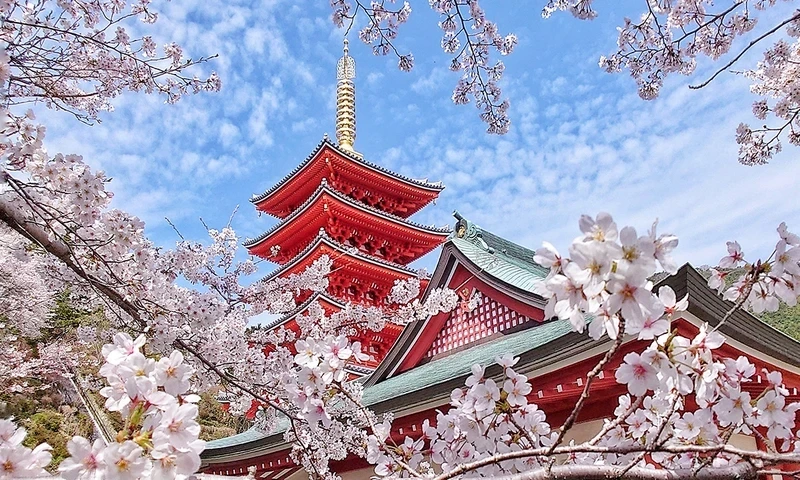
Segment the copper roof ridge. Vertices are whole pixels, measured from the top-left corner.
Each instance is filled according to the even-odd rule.
[[[323,192],[329,193],[355,208],[364,209],[368,212],[374,213],[387,219],[406,224],[419,230],[425,231],[428,233],[438,233],[447,234],[451,233],[451,229],[449,225],[443,227],[427,226],[379,209],[353,199],[331,187],[327,183],[326,179],[323,178],[320,184],[311,196],[299,206],[294,211],[268,230],[253,239],[245,239],[242,245],[247,248],[254,247],[266,239],[274,232],[281,228],[299,215],[319,198]]]
[[[349,363],[344,366],[345,370],[350,370],[354,372],[354,373],[358,373],[366,375],[370,374],[374,372],[375,368],[358,365],[350,364]]]
[[[256,205],[270,196],[274,193],[292,177],[308,165],[319,153],[326,144],[344,157],[356,163],[361,164],[367,167],[409,184],[429,190],[441,191],[446,187],[440,182],[430,182],[411,178],[392,171],[384,167],[354,156],[347,152],[342,150],[336,145],[331,142],[326,136],[320,141],[312,152],[296,167],[270,188],[260,194],[255,194],[251,197],[250,202]]]

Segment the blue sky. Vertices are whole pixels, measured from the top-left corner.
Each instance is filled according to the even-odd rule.
[[[643,232],[657,216],[662,229],[682,238],[675,258],[697,264],[714,263],[725,253],[725,241],[738,238],[746,252],[769,253],[777,238],[774,229],[781,220],[800,231],[798,149],[790,148],[767,166],[747,167],[737,164],[734,131],[739,121],[752,122],[750,94],[745,79],[725,74],[703,91],[689,91],[683,77],[667,83],[660,99],[647,103],[638,99],[633,81],[625,75],[607,75],[596,66],[599,55],[614,52],[617,26],[625,15],[638,16],[643,1],[598,2],[600,18],[586,23],[561,14],[546,21],[539,16],[540,2],[483,0],[490,18],[498,22],[501,32],[518,34],[519,46],[505,61],[507,70],[502,85],[511,102],[512,131],[504,137],[488,136],[474,106],[453,106],[449,97],[459,75],[448,71],[449,58],[439,48],[438,18],[423,1],[414,2],[411,21],[402,27],[397,45],[401,52],[413,52],[417,65],[412,73],[399,72],[393,57],[375,57],[351,32],[351,54],[357,60],[357,149],[369,160],[408,176],[442,182],[447,186],[437,203],[413,217],[422,224],[453,225],[453,209],[485,228],[534,249],[547,239],[563,250],[576,234],[579,214],[610,211],[621,224],[632,224]],[[224,84],[221,93],[187,97],[174,106],[165,105],[162,98],[128,93],[115,101],[115,111],[103,116],[101,125],[84,126],[59,113],[39,113],[48,126],[47,146],[50,152],[78,153],[113,178],[114,204],[145,219],[149,235],[160,245],[172,246],[178,237],[163,218],[168,216],[188,238],[203,239],[200,217],[210,226],[223,226],[238,205],[233,225],[241,237],[258,235],[276,222],[268,216],[258,217],[248,199],[265,190],[305,159],[326,132],[333,135],[335,71],[343,33],[331,24],[328,2],[210,0],[203,2],[154,2],[161,18],[151,31],[160,45],[174,40],[193,56],[220,54],[199,72],[218,71]],[[694,80],[703,80],[714,65],[701,63]],[[436,252],[418,262],[418,266],[433,269]],[[262,263],[261,276],[272,268]]]

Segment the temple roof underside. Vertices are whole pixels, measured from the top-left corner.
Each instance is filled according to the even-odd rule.
[[[320,142],[312,153],[297,167],[272,187],[260,195],[254,195],[251,200],[258,210],[283,219],[300,206],[314,191],[324,178],[330,186],[347,196],[381,210],[405,218],[418,211],[436,198],[444,188],[443,184],[419,180],[403,176],[353,155],[340,149],[326,138]]]
[[[255,239],[247,239],[244,244],[251,253],[280,264],[288,262],[314,239],[320,229],[325,230],[327,234],[341,244],[355,247],[364,252],[391,262],[405,265],[426,254],[444,241],[450,231],[449,227],[425,226],[362,204],[332,189],[324,181],[306,202],[275,226]]]
[[[396,279],[407,279],[418,276],[417,272],[407,268],[361,252],[354,248],[341,245],[321,231],[311,243],[291,261],[278,268],[265,277],[263,282],[279,276],[283,277],[301,272],[316,260],[324,255],[331,257],[333,261],[332,270],[328,277],[329,281],[328,294],[344,302],[364,303],[378,305],[388,296]],[[427,284],[427,278],[422,281],[423,289]],[[308,299],[301,296],[298,301],[302,302]]]

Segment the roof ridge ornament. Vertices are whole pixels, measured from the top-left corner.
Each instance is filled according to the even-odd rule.
[[[477,244],[477,239],[479,236],[479,227],[464,217],[456,210],[453,214],[457,221],[454,231],[456,237],[464,239]]]
[[[336,118],[336,136],[339,148],[358,157],[362,157],[360,153],[356,152],[353,147],[356,136],[355,93],[355,60],[349,54],[349,42],[346,37],[343,42],[343,55],[339,60],[337,64]]]

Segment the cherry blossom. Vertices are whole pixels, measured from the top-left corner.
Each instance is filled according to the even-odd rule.
[[[82,437],[74,437],[68,441],[67,448],[70,456],[59,464],[59,471],[62,477],[66,480],[88,479],[100,477],[101,472],[99,471],[100,463],[99,465],[100,454],[104,449],[103,441],[98,439],[91,443],[86,439]]]
[[[22,443],[26,435],[25,429],[17,426],[9,420],[0,418],[0,478],[4,479],[21,478],[35,478],[47,475],[44,469],[51,461],[50,447],[47,443],[43,443],[32,449],[25,447]]]
[[[627,384],[629,390],[632,395],[639,396],[643,395],[649,390],[655,389],[658,385],[658,379],[657,372],[645,358],[636,353],[629,353],[624,358],[624,362],[616,371],[616,378],[619,383]]]
[[[671,254],[679,240],[672,234],[656,234],[656,225],[641,237],[632,226],[619,229],[609,213],[580,217],[580,233],[564,258],[548,243],[535,256],[551,271],[536,289],[547,299],[546,313],[599,340],[607,335],[612,347],[585,380],[585,392],[629,338],[640,338],[642,348],[625,354],[613,376],[631,394],[620,397],[617,411],[592,441],[571,443],[566,437],[583,407],[583,395],[561,427],[553,426],[532,399],[533,386],[515,370],[516,356],[500,355],[496,377],[475,365],[465,387],[452,392],[450,406],[423,426],[424,437],[395,442],[391,414],[380,418],[363,405],[363,384],[348,381],[347,365],[369,359],[359,343],[351,340],[355,328],[379,330],[388,322],[407,324],[456,307],[461,299],[448,289],[432,289],[422,299],[420,279],[396,283],[388,310],[349,304],[331,316],[316,304],[298,317],[299,334],[285,330],[247,333],[248,318],[267,310],[281,314],[296,308],[297,293],[325,292],[332,259],[323,255],[305,273],[245,286],[243,279],[257,270],[253,260],[236,261],[237,235],[231,228],[208,229],[208,242],[182,240],[172,249],[157,248],[145,235],[141,219],[112,207],[107,178],[77,155],[48,154],[44,148],[45,127],[14,106],[43,98],[52,107],[73,111],[86,122],[111,107],[111,98],[125,90],[164,93],[169,103],[190,92],[218,90],[220,83],[215,74],[202,81],[182,74],[192,63],[177,44],[156,45],[150,36],[135,37],[123,21],[134,16],[150,24],[159,18],[148,3],[46,2],[0,4],[8,44],[0,53],[0,77],[8,87],[4,93],[0,220],[14,231],[2,231],[2,261],[25,274],[4,283],[9,310],[30,308],[11,321],[34,331],[42,325],[47,303],[34,309],[21,302],[20,287],[44,285],[43,299],[68,284],[86,308],[101,306],[116,335],[102,350],[105,408],[125,416],[125,426],[108,446],[73,437],[60,471],[64,478],[103,475],[110,478],[189,477],[199,466],[204,442],[198,439],[196,391],[215,385],[230,394],[232,411],[258,409],[257,427],[272,432],[280,413],[291,421],[285,436],[295,462],[317,477],[331,476],[330,463],[356,454],[375,464],[377,475],[445,474],[457,470],[490,476],[572,466],[650,468],[707,468],[701,447],[719,447],[709,468],[757,468],[724,450],[728,432],[761,429],[777,451],[763,457],[776,464],[800,447],[786,424],[793,424],[798,406],[789,402],[779,372],[765,372],[759,393],[750,395],[741,386],[753,382],[756,368],[745,359],[721,360],[716,352],[725,340],[715,328],[703,324],[691,339],[670,331],[670,323],[687,305],[670,290],[654,292],[650,279],[659,267],[671,274],[676,270]],[[630,69],[646,99],[656,96],[666,74],[691,72],[697,54],[715,58],[729,50],[732,41],[753,28],[753,18],[736,4],[726,14],[710,14],[708,28],[697,24],[703,2],[648,3],[653,11],[639,23],[628,21],[619,33],[621,54],[602,61],[605,69]],[[451,67],[462,74],[452,97],[457,104],[474,100],[491,133],[503,133],[509,129],[508,106],[497,83],[505,72],[503,64],[490,59],[490,53],[509,54],[517,43],[515,35],[502,36],[476,0],[429,2],[441,21],[443,49],[455,57]],[[733,241],[721,267],[745,264],[745,275],[724,294],[740,308],[770,310],[780,301],[797,302],[797,237],[782,223],[774,254],[763,261],[745,262],[741,247]],[[358,35],[379,54],[395,53],[400,69],[412,69],[414,57],[394,50],[394,39],[412,11],[408,3],[332,1],[334,23],[345,24],[361,11],[367,18]],[[751,77],[776,99],[754,109],[759,117],[771,112],[784,121],[791,142],[797,101],[792,46],[778,42]],[[21,445],[24,431],[9,420],[0,421],[0,477],[38,476],[51,459],[46,443],[31,450]],[[19,59],[24,50],[62,54],[68,73],[47,84]],[[765,162],[779,146],[762,131],[741,126],[738,139],[747,163]],[[18,377],[44,366],[3,342],[0,374]],[[593,18],[592,0],[548,2],[547,11],[568,10],[580,18]],[[674,37],[658,35],[687,28],[694,45],[676,45]],[[51,9],[68,23],[60,32],[47,20]],[[713,288],[723,288],[723,270],[717,269]],[[105,41],[86,42],[86,37],[103,32]],[[796,20],[784,25],[795,39]],[[670,19],[665,28],[655,23],[659,15]],[[85,65],[105,65],[86,74]]]

